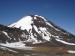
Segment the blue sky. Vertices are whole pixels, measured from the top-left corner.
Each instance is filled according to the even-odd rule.
[[[53,22],[57,25],[71,33],[75,35],[75,0],[0,0],[0,24],[7,25],[8,25],[18,20],[24,16],[26,15],[33,14],[37,14],[43,16]]]

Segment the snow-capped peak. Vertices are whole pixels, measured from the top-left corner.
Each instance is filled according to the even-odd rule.
[[[26,30],[31,29],[31,24],[33,23],[32,18],[31,16],[26,16],[24,17],[18,21],[8,26],[8,27],[12,27],[21,28],[22,30],[26,29],[28,29]]]
[[[18,21],[8,26],[9,27],[15,28],[19,28],[23,30],[25,30],[26,28],[27,31],[32,28],[32,25],[30,24],[34,24],[33,21],[34,20],[38,20],[40,22],[37,18],[38,17],[44,20],[45,22],[46,20],[44,17],[36,15],[28,15],[30,16],[26,16],[21,19]]]

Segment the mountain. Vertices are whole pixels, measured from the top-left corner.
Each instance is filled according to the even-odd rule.
[[[33,51],[33,52],[41,50],[47,51],[48,50],[54,50],[61,48],[60,50],[69,50],[66,52],[71,53],[75,53],[74,49],[75,50],[74,46],[75,48],[75,36],[72,34],[61,28],[52,22],[41,16],[35,15],[29,15],[24,17],[18,21],[14,23],[9,25],[9,26],[0,25],[0,50],[5,51],[16,53],[20,53],[21,51],[25,51],[23,52],[27,51],[30,52],[28,51]],[[48,46],[47,50],[46,50],[43,49]],[[48,47],[53,47],[51,49]],[[39,49],[40,48],[42,49]]]

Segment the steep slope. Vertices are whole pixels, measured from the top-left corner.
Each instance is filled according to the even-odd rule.
[[[24,17],[20,20],[12,24],[7,27],[7,26],[0,25],[0,47],[3,51],[2,47],[3,48],[6,50],[10,51],[11,49],[11,52],[17,52],[12,50],[16,49],[19,49],[24,50],[22,49],[27,50],[31,50],[34,48],[32,47],[39,46],[54,47],[69,47],[74,46],[75,48],[75,36],[61,28],[55,25],[55,24],[41,16],[35,15],[28,15],[30,16],[26,16]],[[73,49],[75,49],[74,47]]]

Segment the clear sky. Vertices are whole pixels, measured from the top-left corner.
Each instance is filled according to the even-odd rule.
[[[8,25],[18,20],[24,16],[30,14],[37,14],[43,16],[53,22],[57,25],[71,33],[75,35],[75,0],[0,0],[0,24],[7,25]]]

